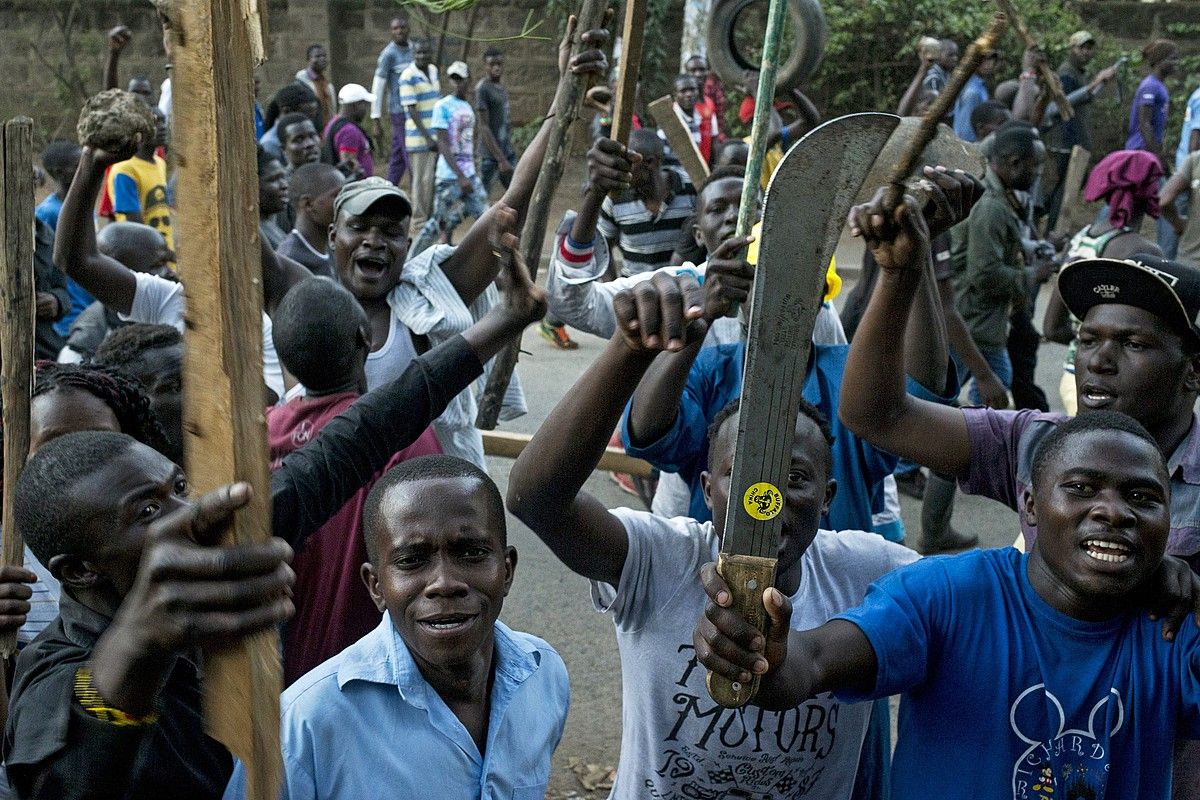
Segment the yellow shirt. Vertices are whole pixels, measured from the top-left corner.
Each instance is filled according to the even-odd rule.
[[[165,161],[156,155],[152,162],[136,156],[113,166],[109,174],[109,191],[113,201],[114,212],[117,220],[126,221],[129,214],[139,214],[142,222],[158,230],[165,238],[168,248],[174,249],[170,210],[167,198],[167,174]]]

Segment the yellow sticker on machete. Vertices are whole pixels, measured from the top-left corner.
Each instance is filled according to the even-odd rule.
[[[772,519],[781,511],[783,504],[783,498],[781,492],[772,484],[768,482],[760,482],[752,485],[748,488],[744,496],[744,508],[751,517],[757,520],[764,521]]]

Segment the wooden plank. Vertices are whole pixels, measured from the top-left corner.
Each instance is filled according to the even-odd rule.
[[[550,204],[563,173],[572,126],[577,117],[580,104],[588,88],[589,77],[573,75],[569,69],[562,74],[556,91],[552,129],[521,234],[520,251],[530,271],[531,278],[536,279],[546,232],[549,222]],[[479,401],[476,428],[493,431],[497,424],[502,403],[518,359],[520,340],[519,336],[496,356],[484,392]],[[582,50],[582,34],[604,26],[609,0],[583,0],[570,52],[572,58]]]
[[[1055,231],[1061,233],[1071,232],[1075,229],[1073,223],[1073,218],[1081,204],[1081,195],[1091,157],[1091,152],[1075,144],[1072,149],[1065,176],[1061,178],[1063,182],[1062,191],[1062,200],[1058,217],[1056,222]]]
[[[622,50],[620,58],[620,70],[614,103],[611,138],[623,145],[627,145],[632,127],[632,118],[640,72],[644,40],[645,22],[647,10],[647,0],[626,0],[626,4],[622,40]]]
[[[675,108],[673,98],[668,95],[651,102],[648,109],[659,128],[665,135],[668,143],[694,185],[698,186],[708,177],[709,168],[692,137],[687,126]]]
[[[596,470],[629,474],[636,477],[649,478],[654,476],[653,468],[648,462],[629,455],[619,448],[608,447],[601,458]],[[506,458],[517,458],[529,443],[532,437],[527,434],[499,431],[488,431],[483,433],[484,453],[488,455]]]
[[[201,494],[233,481],[248,481],[255,491],[250,506],[238,512],[226,543],[262,541],[271,535],[269,473],[263,408],[262,307],[255,144],[245,132],[252,130],[254,39],[264,20],[247,16],[247,0],[179,0],[171,7],[176,36],[174,55],[173,148],[177,157],[179,196],[190,198],[173,224],[178,232],[180,269],[187,296],[187,355],[184,373],[184,416],[187,471],[192,487]],[[247,796],[259,800],[276,799],[282,774],[279,738],[279,696],[282,687],[277,632],[271,630],[208,650],[205,655],[204,707],[207,730],[247,765]]]
[[[0,289],[0,391],[3,405],[3,446],[4,468],[2,525],[3,537],[3,565],[23,565],[23,539],[14,522],[13,498],[17,481],[28,454],[30,439],[30,399],[34,376],[34,209],[32,119],[18,116],[3,125],[0,179],[0,228],[3,236],[4,277]],[[16,653],[16,630],[0,639],[0,656],[7,657]]]

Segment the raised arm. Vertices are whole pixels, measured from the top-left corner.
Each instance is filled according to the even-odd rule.
[[[452,255],[440,265],[466,305],[470,305],[496,277],[500,264],[491,251],[489,236],[492,215],[502,206],[515,210],[522,227],[545,154],[553,121],[549,114],[537,134],[516,165],[510,184],[500,201],[474,223]],[[607,69],[607,61],[601,49],[608,40],[608,31],[602,29],[584,32],[581,39],[589,49],[583,50],[573,59],[569,59],[570,43],[577,23],[572,15],[560,49],[560,73],[569,69],[575,75],[596,75],[602,79]]]
[[[645,448],[659,441],[671,430],[680,414],[686,412],[682,400],[692,366],[703,344],[702,340],[694,342],[678,352],[668,352],[658,357],[645,375],[633,396],[627,425],[630,445],[639,448]],[[745,251],[752,237],[732,237],[722,243],[708,260],[705,275],[705,294],[704,319],[709,323],[725,315],[731,304],[748,303],[755,269],[745,261]],[[639,286],[635,291],[654,291],[651,286]],[[701,415],[697,421],[702,431],[706,423]],[[694,409],[696,404],[688,403],[688,407]],[[662,469],[666,464],[656,464]]]
[[[55,241],[54,258],[55,265],[78,284],[107,306],[121,313],[130,313],[136,290],[136,279],[134,273],[118,261],[99,252],[96,243],[95,229],[92,215],[104,178],[106,168],[122,159],[90,147],[83,147],[78,168],[62,207]]]
[[[613,300],[618,329],[605,349],[561,400],[517,460],[510,473],[507,503],[509,510],[531,528],[569,569],[589,579],[618,585],[628,551],[628,538],[623,524],[598,501],[581,488],[596,467],[627,400],[660,350],[680,351],[691,341],[703,338],[706,327],[701,321],[703,292],[691,275],[671,277],[661,273],[639,285],[640,292],[624,291]]]
[[[858,435],[882,449],[913,460],[944,474],[962,475],[969,465],[970,451],[965,421],[960,410],[915,398],[905,391],[904,368],[904,344],[895,332],[908,324],[914,298],[920,288],[929,245],[926,223],[910,201],[899,206],[890,220],[874,209],[860,206],[853,211],[852,232],[864,237],[881,269],[879,281],[857,330],[846,362],[839,412],[844,423]],[[938,227],[966,215],[978,194],[978,183],[959,171],[954,177],[962,182],[961,192],[946,208],[946,217]],[[940,180],[949,176],[926,169],[926,175]]]
[[[103,76],[103,89],[106,90],[119,88],[118,67],[120,54],[132,38],[131,30],[123,24],[110,29],[107,35],[108,51]]]
[[[934,60],[922,55],[917,71],[901,99],[898,105],[896,113],[900,116],[907,116],[911,115],[926,76]]]
[[[459,337],[452,338],[414,360],[400,377],[367,393],[336,418],[330,421],[312,442],[286,457],[282,465],[272,476],[273,526],[276,534],[298,548],[305,538],[338,510],[399,451],[410,445],[462,390],[467,389],[505,344],[546,313],[545,292],[532,282],[519,258],[509,261],[510,278],[520,290],[503,292],[503,301]],[[509,233],[499,250],[516,247],[516,238]]]

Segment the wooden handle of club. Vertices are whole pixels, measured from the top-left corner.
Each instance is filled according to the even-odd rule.
[[[774,583],[777,559],[744,555],[720,553],[718,557],[717,572],[725,581],[732,595],[732,608],[765,636],[769,625],[769,619],[763,601],[763,592]],[[714,701],[727,708],[738,708],[749,702],[757,692],[760,684],[760,677],[755,675],[749,683],[734,681],[710,672],[707,676],[707,688]]]
[[[1069,101],[1064,94],[1060,79],[1047,62],[1043,60],[1036,66],[1046,88],[1059,110],[1059,115],[1064,122],[1073,119],[1074,113]],[[1034,48],[1039,46],[1027,27],[1023,18],[1011,0],[996,0],[997,5],[1004,14],[1008,16],[1026,48]]]
[[[946,86],[928,109],[915,133],[893,168],[889,181],[889,189],[885,204],[886,209],[893,210],[901,203],[905,190],[905,180],[919,162],[923,152],[936,135],[938,126],[954,104],[968,80],[988,53],[993,50],[1007,28],[1008,20],[1006,14],[997,12],[994,17],[992,25],[971,44],[949,79]]]

